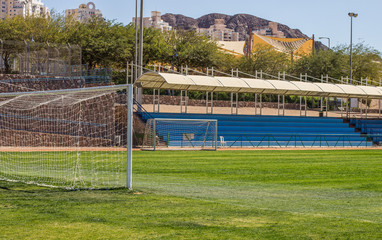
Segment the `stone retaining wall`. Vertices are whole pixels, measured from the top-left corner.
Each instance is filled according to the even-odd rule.
[[[170,96],[162,95],[164,96],[160,96],[160,104],[169,105],[180,105],[180,96]],[[188,106],[206,106],[206,100],[189,99],[188,104]],[[213,103],[214,107],[231,107],[231,101],[227,101],[219,100],[218,101],[214,100]],[[255,102],[249,101],[239,101],[238,103],[239,107],[255,107]],[[142,103],[145,104],[153,104],[153,96],[151,95],[143,95],[142,99]],[[285,109],[300,109],[299,104],[291,103],[286,103],[285,105]],[[273,108],[277,108],[277,102],[263,102],[262,105],[264,107]]]
[[[35,132],[22,131],[12,130],[0,129],[0,146],[7,147],[107,147],[112,146],[112,141],[108,139],[96,138],[82,137],[63,135],[45,133]]]
[[[111,85],[107,83],[102,83],[98,84],[94,83],[91,84],[87,84],[84,78],[76,76],[74,77],[60,77],[42,76],[28,75],[6,74],[0,74],[0,92],[19,92],[40,91],[44,91],[66,89],[71,89],[87,87],[100,86]]]

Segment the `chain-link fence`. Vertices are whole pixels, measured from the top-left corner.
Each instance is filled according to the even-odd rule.
[[[69,76],[82,76],[81,47],[77,45],[49,43],[39,43],[32,41],[22,41],[4,40],[0,39],[0,73],[17,73],[26,75]]]

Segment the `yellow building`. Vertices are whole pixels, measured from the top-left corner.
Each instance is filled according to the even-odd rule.
[[[310,55],[314,53],[314,38],[280,38],[267,36],[263,36],[255,33],[252,34],[252,39],[249,41],[251,44],[249,51],[251,53],[259,48],[266,47],[271,47],[277,51],[292,55],[295,59],[306,55]],[[246,52],[248,46],[248,42],[244,48],[247,56],[249,52]]]
[[[247,56],[251,53],[260,49],[268,48],[272,48],[277,51],[290,55],[293,59],[297,59],[303,56],[310,55],[314,53],[314,39],[308,38],[280,38],[276,37],[264,36],[254,33],[253,33],[250,41],[233,41],[229,42],[225,41],[218,41],[218,46],[220,50],[226,53],[234,55],[238,57]],[[248,50],[248,42],[252,43],[249,48]]]

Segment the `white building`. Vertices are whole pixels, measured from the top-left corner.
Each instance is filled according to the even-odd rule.
[[[147,28],[153,27],[151,28],[159,29],[162,31],[168,31],[172,30],[172,27],[168,23],[161,19],[161,12],[157,11],[152,11],[152,16],[150,17],[143,18],[143,26]],[[138,18],[138,26],[140,23],[140,18]],[[135,23],[135,19],[134,17],[132,22]]]
[[[69,9],[65,10],[65,16],[68,17],[73,16],[75,20],[79,21],[80,22],[86,22],[92,18],[96,17],[101,19],[104,17],[99,9],[96,9],[95,4],[92,2],[90,2],[86,4],[82,4],[76,9]]]
[[[217,41],[239,41],[239,33],[234,31],[233,29],[229,29],[225,24],[225,20],[223,19],[215,19],[215,24],[211,26],[208,28],[202,28],[196,29],[199,33],[209,37],[214,40]]]
[[[0,0],[0,6],[1,8],[0,17],[3,21],[6,18],[11,18],[15,16],[24,16],[22,17],[29,16],[45,16],[49,15],[49,8],[45,7],[41,0]]]

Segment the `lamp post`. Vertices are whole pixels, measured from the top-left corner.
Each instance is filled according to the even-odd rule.
[[[319,37],[319,39],[327,39],[328,41],[328,47],[330,50],[330,38],[328,37]]]
[[[351,12],[349,13],[348,14],[349,18],[350,16],[351,21],[350,38],[350,84],[352,84],[352,32],[353,18],[355,18],[359,15],[356,13]]]
[[[140,26],[139,33],[139,37],[138,34],[138,28],[137,30],[138,22],[138,0],[135,1],[136,6],[135,11],[135,64],[134,79],[134,83],[140,75],[142,75],[143,71],[142,67],[143,63],[143,11],[144,1],[140,0],[140,9],[139,28]],[[136,99],[141,105],[142,99],[142,90],[141,88],[137,88],[136,93]],[[138,43],[137,45],[138,41],[139,39],[139,45]]]
[[[135,83],[136,80],[138,75],[137,73],[138,67],[137,68],[138,62],[138,0],[136,0],[135,13],[135,60],[134,65],[135,63],[134,70],[134,76],[132,82],[133,83]]]
[[[356,13],[351,12],[347,14],[349,16],[351,21],[350,32],[350,78],[349,83],[352,84],[352,77],[353,79],[352,72],[352,34],[353,18],[355,18],[359,15]],[[351,104],[350,99],[348,99],[348,105],[347,118],[351,117],[350,116],[350,112]]]

